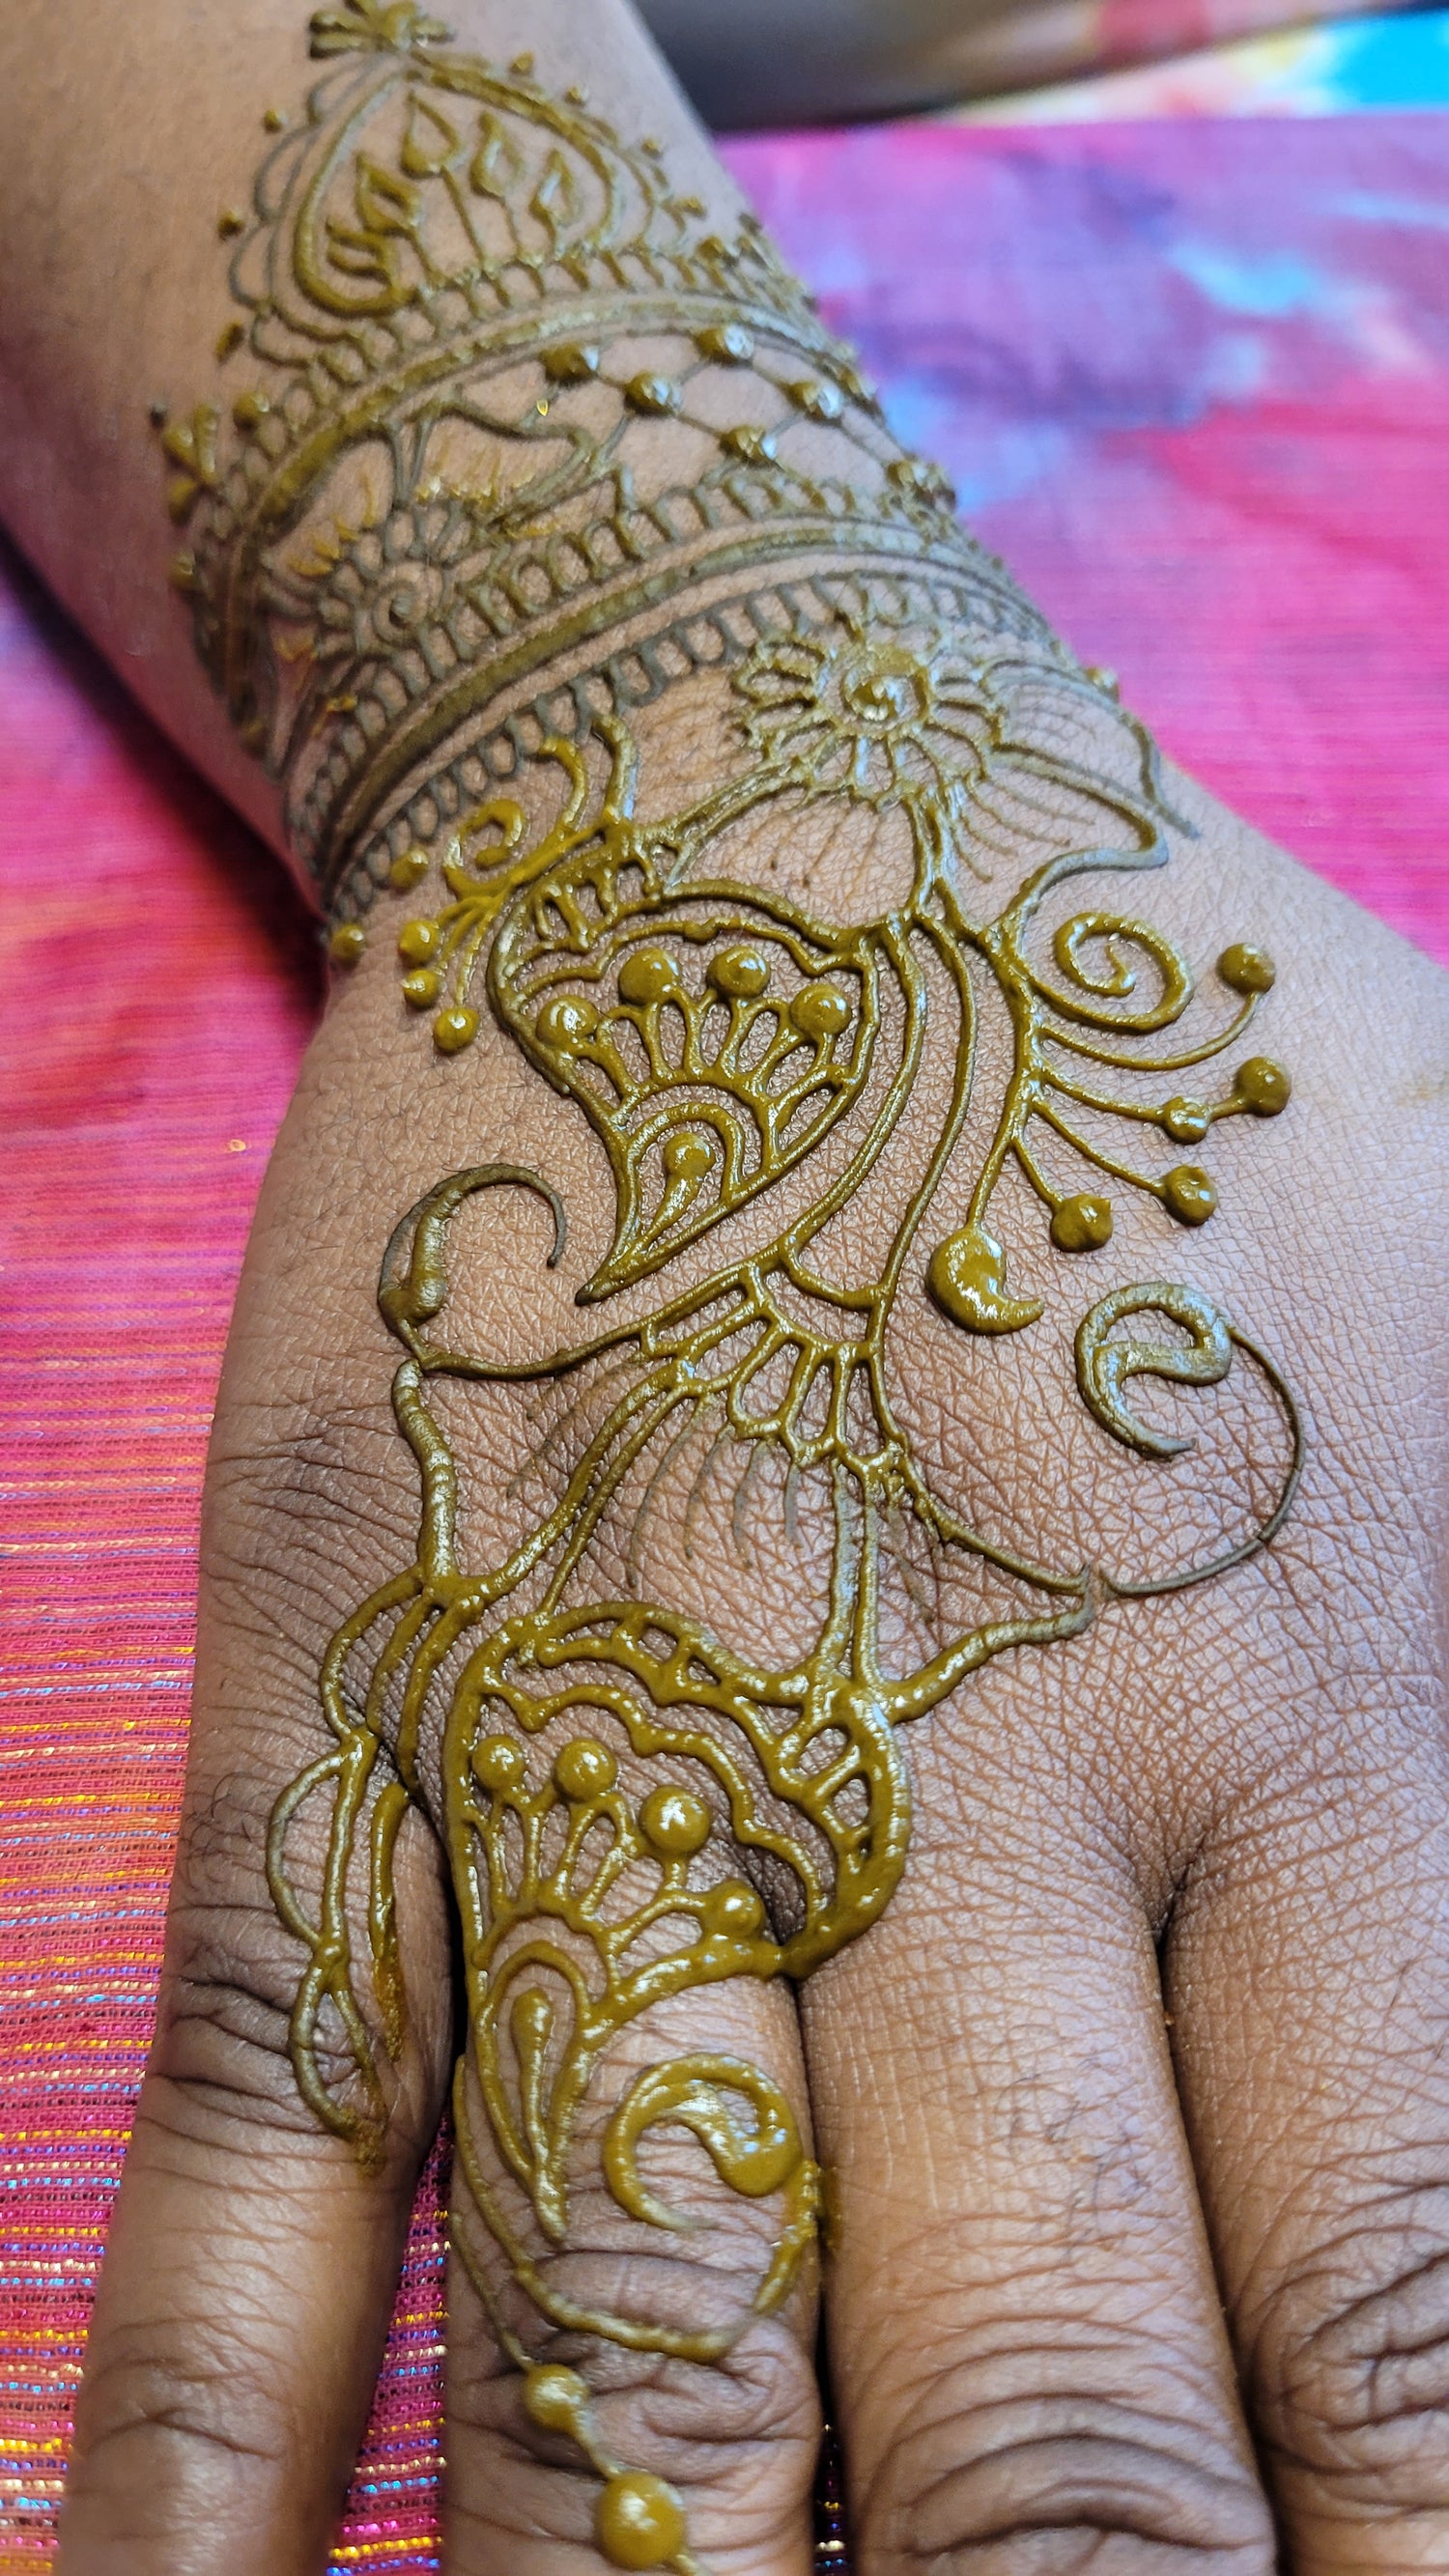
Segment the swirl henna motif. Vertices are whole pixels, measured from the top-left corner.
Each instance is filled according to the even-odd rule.
[[[1111,1240],[1114,1193],[1138,1193],[1187,1231],[1212,1217],[1216,1185],[1192,1155],[1222,1119],[1280,1113],[1289,1079],[1267,1056],[1241,1055],[1226,1088],[1197,1077],[1244,1039],[1275,974],[1259,948],[1226,948],[1205,997],[1175,945],[1134,910],[1063,909],[1071,882],[1160,870],[1175,828],[1149,737],[953,520],[943,479],[896,448],[859,376],[747,218],[728,239],[670,187],[657,146],[624,144],[581,100],[460,55],[411,1],[346,0],[312,20],[312,51],[332,65],[294,126],[278,111],[251,213],[222,216],[236,244],[221,363],[247,350],[257,381],[162,428],[198,645],[245,739],[279,781],[290,839],[333,915],[332,957],[350,964],[387,920],[406,1001],[461,1079],[486,1021],[588,1126],[614,1185],[612,1239],[578,1293],[580,1338],[526,1362],[464,1347],[465,1213],[485,1192],[532,1193],[565,1253],[565,1208],[545,1173],[494,1160],[440,1178],[397,1225],[382,1262],[378,1304],[400,1351],[391,1402],[421,1486],[417,1553],[337,1629],[319,1684],[330,1742],[277,1803],[268,1852],[274,1902],[305,1956],[291,2029],[297,2083],[319,2119],[376,2159],[407,2014],[393,1903],[393,1846],[410,1800],[442,1826],[460,1925],[469,2029],[454,2096],[464,2206],[455,2240],[539,2425],[570,2435],[599,2478],[595,2538],[611,2564],[702,2576],[673,2489],[605,2444],[585,2370],[551,2358],[556,2333],[709,2364],[786,2296],[813,2244],[821,2186],[788,2102],[765,2070],[721,2053],[677,2055],[595,2088],[611,2047],[662,2002],[732,1977],[803,1979],[880,1917],[907,1863],[911,1800],[901,1732],[997,1654],[1078,1635],[1106,1607],[1219,1576],[1273,1538],[1300,1474],[1300,1420],[1276,1363],[1195,1287],[1156,1279],[1099,1296],[1076,1333],[1077,1386],[1103,1438],[1165,1465],[1193,1447],[1138,1411],[1139,1380],[1211,1391],[1243,1357],[1281,1412],[1288,1454],[1272,1509],[1196,1561],[1145,1577],[1034,1562],[969,1525],[925,1473],[893,1394],[892,1330],[907,1285],[986,1345],[1036,1325],[1046,1302],[1008,1278],[1010,1211],[1039,1201],[1056,1252],[1091,1257]],[[579,2152],[644,2244],[699,2224],[650,2181],[651,2133],[684,2131],[730,2190],[773,2205],[775,2237],[743,2313],[689,2322],[589,2300],[566,2263]],[[696,1561],[704,1515],[741,1549],[768,1514],[821,1570],[811,1633],[781,1660],[768,1635],[727,1644],[689,1586],[650,1569]],[[776,839],[889,840],[899,890],[888,908],[841,920],[753,879],[739,852],[763,821]],[[533,1389],[538,1441],[509,1490],[517,1531],[496,1561],[473,1561],[459,1407]],[[705,791],[665,812],[649,794],[651,709],[672,691],[693,692]],[[969,1137],[983,1001],[1010,1040],[991,1139]],[[294,1878],[294,1820],[316,1799],[330,1817],[319,1885]],[[365,1874],[378,2049],[348,1943],[354,1881]],[[932,1239],[929,1213],[970,1146],[976,1179],[960,1223]],[[871,1194],[894,1211],[879,1241],[835,1224]]]

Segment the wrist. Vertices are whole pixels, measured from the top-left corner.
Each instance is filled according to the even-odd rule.
[[[230,265],[233,317],[221,341],[224,395],[160,426],[181,542],[172,576],[192,605],[197,643],[243,741],[280,783],[287,843],[327,914],[354,921],[407,853],[437,845],[515,777],[546,735],[586,736],[593,715],[623,716],[684,678],[739,661],[762,633],[831,612],[820,585],[839,584],[861,621],[913,618],[1046,641],[1044,625],[953,520],[943,478],[898,448],[854,366],[721,178],[705,198],[673,176],[689,137],[618,131],[574,89],[557,96],[522,55],[508,69],[435,45],[418,18],[384,44],[350,34],[342,11],[305,129],[286,126],[267,151]]]

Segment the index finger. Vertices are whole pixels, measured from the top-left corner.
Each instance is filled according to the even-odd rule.
[[[383,2348],[417,2175],[440,2110],[447,2062],[446,1936],[431,1837],[415,1818],[399,1839],[396,1875],[412,1960],[410,2032],[394,2072],[381,2171],[368,2170],[351,2143],[319,2126],[301,2098],[288,2043],[299,1958],[269,1896],[263,1862],[269,1814],[288,1781],[316,1753],[315,1684],[285,1639],[299,1627],[296,1594],[281,1568],[290,1516],[233,1477],[212,1517],[192,1742],[157,2030],[139,2103],[90,2337],[60,2541],[62,2576],[178,2576],[223,2564],[236,2576],[315,2576],[335,2526]]]

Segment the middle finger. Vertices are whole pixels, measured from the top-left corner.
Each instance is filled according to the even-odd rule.
[[[1168,2059],[1152,1932],[1127,1860],[1109,1852],[1033,1774],[1028,1712],[1013,1707],[986,1752],[974,1731],[969,1774],[949,1725],[915,1741],[916,1862],[874,1938],[836,1961],[805,1990],[804,2017],[820,2150],[836,2174],[837,2238],[826,2289],[832,2362],[861,2566],[875,2576],[904,2569],[1076,2569],[1104,2549],[1113,2570],[1272,2566],[1272,2531],[1241,2412]]]

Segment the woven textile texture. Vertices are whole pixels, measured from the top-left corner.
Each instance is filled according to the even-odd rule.
[[[903,433],[953,468],[968,512],[1091,659],[1108,663],[1173,754],[1334,881],[1449,960],[1449,528],[1441,482],[1449,415],[1449,119],[1382,116],[1319,122],[870,131],[740,144],[733,163],[840,328],[861,342]],[[315,944],[279,872],[179,764],[14,563],[0,565],[0,790],[6,1011],[0,1041],[5,1128],[0,1431],[6,1546],[0,1780],[0,2569],[31,2572],[51,2554],[83,2329],[152,2015],[167,1865],[181,1782],[202,1451],[233,1288],[259,1176],[318,1002]],[[423,2189],[386,2369],[334,2566],[381,2575],[436,2566],[440,2260],[436,2166]]]

